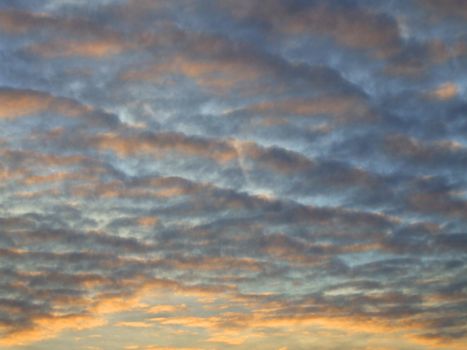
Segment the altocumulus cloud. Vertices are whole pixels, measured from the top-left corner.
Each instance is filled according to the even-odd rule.
[[[0,8],[0,345],[4,349],[111,349],[164,350],[227,349],[292,350],[311,349],[464,349],[467,345],[467,99],[467,49],[466,2],[458,0],[333,1],[275,0],[156,0],[40,1],[2,1]]]

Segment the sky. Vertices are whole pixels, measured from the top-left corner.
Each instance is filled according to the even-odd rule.
[[[45,350],[247,350],[466,350],[467,344],[467,0],[1,0],[0,5],[0,349]]]

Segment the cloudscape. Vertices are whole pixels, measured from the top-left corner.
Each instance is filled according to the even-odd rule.
[[[0,10],[0,348],[8,350],[251,350],[467,350],[467,0],[2,0]]]

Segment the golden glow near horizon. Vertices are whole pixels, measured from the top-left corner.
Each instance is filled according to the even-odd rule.
[[[467,348],[467,117],[466,84],[467,62],[467,2],[458,0],[350,0],[95,0],[0,1],[0,350],[74,350],[309,350],[462,350]]]

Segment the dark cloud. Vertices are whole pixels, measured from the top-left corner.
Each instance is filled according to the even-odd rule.
[[[396,22],[389,15],[373,13],[363,8],[356,6],[350,2],[339,2],[335,1],[327,2],[312,2],[294,1],[288,2],[273,0],[265,2],[253,1],[246,4],[239,4],[232,1],[225,2],[224,6],[229,6],[234,16],[267,25],[274,30],[284,34],[301,34],[324,35],[330,37],[339,43],[355,48],[362,48],[372,50],[378,55],[390,53],[398,49],[400,40]]]
[[[433,0],[420,0],[420,3],[424,6],[430,11],[431,11],[434,16],[445,16],[452,19],[457,19],[461,20],[467,18],[467,7],[464,1],[460,0],[449,0],[440,2]]]

